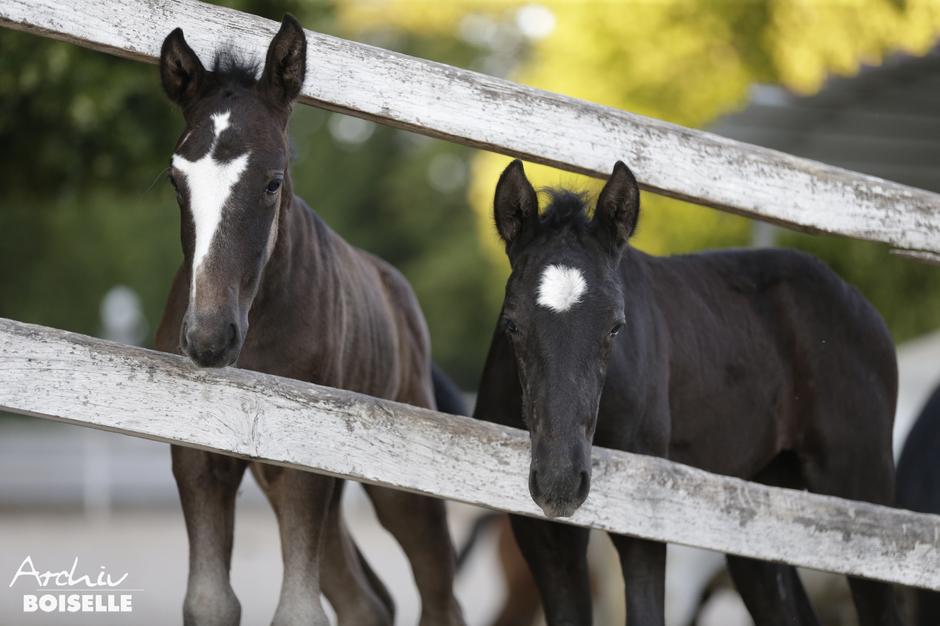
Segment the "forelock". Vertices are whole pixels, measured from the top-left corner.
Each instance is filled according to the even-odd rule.
[[[256,83],[260,75],[261,64],[258,59],[251,57],[229,45],[222,47],[216,52],[212,66],[212,71],[221,84],[229,86],[251,87]]]
[[[554,230],[560,230],[567,227],[578,229],[585,228],[589,222],[587,211],[587,193],[555,188],[546,188],[541,190],[549,196],[550,202],[540,218],[540,223],[543,227]]]

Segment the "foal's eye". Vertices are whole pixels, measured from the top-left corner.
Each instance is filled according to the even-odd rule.
[[[516,334],[520,331],[517,326],[511,319],[504,317],[502,320],[502,328],[505,333],[512,335]]]
[[[624,327],[624,322],[618,322],[613,326],[609,332],[609,336],[613,337],[617,336]]]
[[[280,188],[282,184],[282,179],[278,178],[273,178],[267,185],[265,189],[266,193],[272,194],[276,193]]]

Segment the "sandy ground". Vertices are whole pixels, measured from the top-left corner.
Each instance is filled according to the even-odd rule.
[[[0,517],[0,625],[114,624],[158,626],[180,623],[187,565],[187,549],[185,531],[180,511],[162,508],[154,511],[138,510],[113,513],[109,518],[91,521],[81,513],[6,513]],[[238,513],[232,571],[233,586],[243,606],[243,625],[269,624],[276,605],[281,578],[281,562],[274,514],[261,506],[247,506]],[[115,579],[126,572],[128,576],[121,587],[132,589],[132,614],[25,614],[22,610],[23,595],[35,592],[34,578],[19,578],[11,589],[9,582],[28,555],[38,571],[70,569],[74,558],[78,558],[77,574],[97,575],[102,565]],[[392,538],[376,524],[366,501],[354,493],[347,500],[353,532],[397,600],[399,625],[417,623],[419,601],[406,559]],[[502,582],[495,566],[493,551],[484,549],[476,552],[458,581],[457,592],[470,624],[484,624],[502,598]],[[474,513],[467,507],[456,507],[451,516],[456,536],[461,536]]]
[[[41,420],[0,418],[0,626],[78,624],[167,625],[180,623],[187,570],[187,538],[171,471],[168,445]],[[275,608],[281,581],[280,547],[275,518],[251,475],[247,473],[239,494],[232,572],[233,586],[242,604],[244,626],[269,624]],[[76,574],[97,577],[101,567],[114,578],[129,574],[122,587],[134,589],[131,614],[23,614],[23,595],[36,593],[35,578],[21,578],[10,588],[11,581],[28,555],[39,572],[68,570],[77,556]],[[399,625],[416,624],[421,607],[407,560],[395,541],[378,523],[362,488],[352,482],[345,492],[344,507],[353,535],[396,599]],[[503,601],[503,581],[496,562],[495,538],[491,532],[474,552],[458,580],[457,591],[470,625],[485,624]],[[460,544],[480,509],[449,503],[449,518],[455,543]]]

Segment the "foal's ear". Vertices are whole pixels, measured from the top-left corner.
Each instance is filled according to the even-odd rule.
[[[285,14],[278,32],[269,45],[264,68],[259,84],[260,88],[271,101],[280,106],[288,106],[300,93],[304,80],[306,69],[306,35],[300,23],[291,14]]]
[[[494,213],[496,225],[499,235],[507,245],[511,243],[519,236],[526,225],[538,220],[538,201],[536,192],[526,177],[522,162],[518,159],[511,162],[502,173],[496,187],[494,203]]]
[[[162,85],[167,96],[182,108],[188,106],[199,94],[205,81],[206,71],[195,53],[186,42],[181,28],[176,28],[167,36],[162,45],[160,59],[160,73]]]
[[[613,245],[618,247],[625,244],[635,229],[639,212],[639,189],[636,179],[628,167],[621,161],[617,161],[610,177],[599,195],[593,220],[595,230],[610,241]]]

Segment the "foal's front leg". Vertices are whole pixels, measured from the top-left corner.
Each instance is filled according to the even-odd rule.
[[[232,626],[239,624],[241,608],[231,586],[229,577],[233,540],[235,497],[247,463],[239,459],[183,447],[171,446],[173,472],[177,482],[189,540],[189,576],[183,610],[183,621],[186,626]]]
[[[611,534],[610,536],[619,554],[624,581],[627,613],[626,623],[631,626],[638,624],[645,626],[664,626],[664,613],[666,544],[637,538]]]
[[[283,577],[280,598],[271,626],[329,626],[329,621],[323,609],[320,597],[320,559],[321,540],[336,479],[301,471],[266,464],[254,463],[251,469],[275,511],[280,532],[283,564]]]
[[[540,594],[547,624],[551,626],[590,626],[592,622],[592,600],[590,591],[587,552],[589,533],[587,529],[550,521],[515,515],[510,515],[513,534],[534,578]],[[639,623],[644,626],[644,622],[631,622],[632,626]]]

